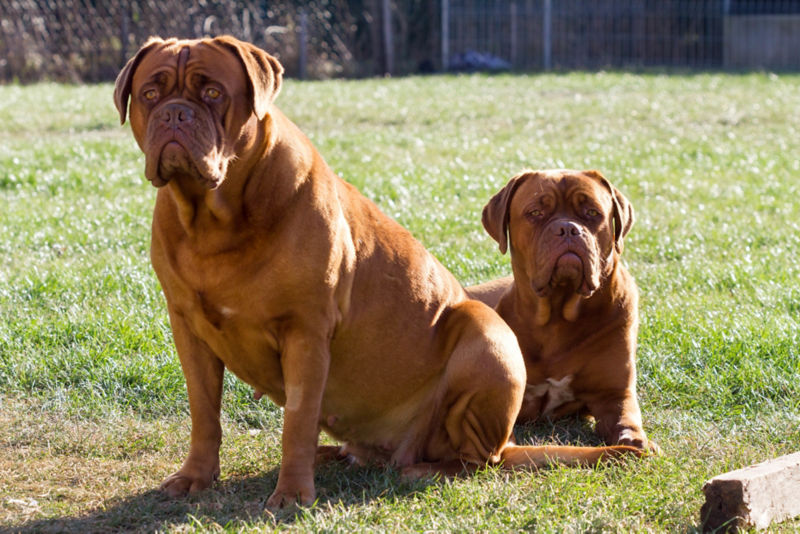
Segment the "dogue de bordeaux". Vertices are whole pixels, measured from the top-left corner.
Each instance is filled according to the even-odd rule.
[[[272,103],[282,85],[282,65],[263,50],[230,37],[197,40],[151,39],[130,60],[117,77],[114,98],[123,124],[128,113],[134,137],[145,156],[145,177],[158,189],[152,227],[151,260],[166,298],[174,340],[187,384],[192,425],[190,451],[181,468],[164,481],[161,488],[174,497],[208,487],[219,473],[220,407],[225,368],[284,408],[282,459],[276,488],[266,504],[273,509],[296,503],[309,504],[315,500],[314,460],[340,454],[361,462],[385,462],[403,469],[409,476],[462,469],[462,465],[501,464],[509,467],[542,464],[556,460],[570,464],[587,464],[637,450],[627,447],[517,447],[509,441],[525,389],[525,366],[513,332],[488,305],[469,299],[457,281],[417,240],[333,172],[303,133]],[[344,444],[341,449],[317,448],[320,428]]]
[[[636,368],[635,359],[638,323],[638,291],[634,280],[620,260],[624,238],[634,222],[633,206],[601,173],[594,171],[549,170],[521,172],[492,197],[483,210],[482,222],[489,235],[498,242],[501,253],[510,250],[513,275],[466,289],[470,295],[495,308],[517,335],[526,364],[527,384],[518,422],[530,422],[544,416],[555,417],[586,410],[596,419],[596,432],[607,444],[623,444],[654,453],[660,452],[659,447],[645,436],[636,394]]]

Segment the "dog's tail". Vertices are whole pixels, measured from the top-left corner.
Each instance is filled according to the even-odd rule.
[[[592,466],[602,461],[619,459],[626,455],[632,455],[638,457],[644,456],[645,452],[637,448],[622,445],[595,447],[569,446],[520,446],[509,443],[503,450],[500,456],[503,467],[509,469],[528,467],[545,467],[549,465],[556,464],[571,466]]]

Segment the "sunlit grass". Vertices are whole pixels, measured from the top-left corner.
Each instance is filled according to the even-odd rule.
[[[702,74],[685,76],[575,73],[566,75],[437,77],[354,81],[286,82],[276,104],[307,133],[331,166],[414,234],[466,285],[508,273],[508,261],[480,226],[480,210],[493,193],[523,167],[598,168],[634,203],[637,221],[626,240],[624,258],[640,287],[639,388],[647,431],[664,447],[666,456],[620,467],[507,474],[492,469],[467,479],[429,485],[405,484],[392,470],[325,468],[316,477],[322,504],[297,516],[264,517],[262,503],[274,485],[279,458],[280,411],[268,402],[254,403],[249,389],[229,375],[224,400],[226,428],[221,486],[191,502],[165,504],[147,491],[180,462],[188,438],[185,387],[172,342],[163,299],[147,256],[154,191],[143,178],[143,159],[127,127],[119,127],[109,86],[0,86],[0,403],[0,448],[9,453],[0,465],[8,484],[0,487],[0,524],[54,529],[58,517],[67,517],[66,530],[83,531],[115,524],[170,529],[255,530],[276,525],[297,530],[450,530],[687,531],[697,526],[702,482],[714,474],[798,449],[800,442],[800,328],[800,225],[797,215],[800,162],[800,76]],[[74,462],[84,470],[77,483],[84,493],[51,493],[59,464]],[[561,439],[559,427],[545,424],[523,432],[524,439]],[[40,503],[28,516],[10,501],[29,498]],[[81,428],[91,429],[92,440],[83,440]]]

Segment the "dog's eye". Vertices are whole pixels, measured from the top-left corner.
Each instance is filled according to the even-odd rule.
[[[528,214],[533,217],[541,217],[543,214],[542,210],[533,208],[528,213]]]
[[[587,210],[586,214],[590,217],[596,217],[599,215],[599,211],[593,208],[591,208]]]
[[[205,90],[205,96],[210,99],[214,100],[220,97],[221,96],[221,92],[217,89],[213,87],[210,87]]]
[[[158,91],[155,89],[150,89],[146,91],[145,91],[143,95],[145,99],[150,101],[155,100],[158,96]]]

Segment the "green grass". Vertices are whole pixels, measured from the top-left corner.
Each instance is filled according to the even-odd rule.
[[[771,75],[575,73],[566,75],[437,77],[355,81],[287,82],[276,102],[309,136],[333,168],[417,236],[466,285],[508,273],[508,260],[480,227],[480,210],[490,196],[523,167],[599,168],[634,204],[637,219],[626,241],[624,258],[640,285],[639,389],[647,431],[664,448],[665,456],[592,470],[555,469],[511,474],[490,469],[452,482],[404,483],[393,470],[328,466],[317,472],[318,505],[298,513],[267,514],[262,508],[277,479],[281,412],[267,402],[254,403],[249,389],[229,375],[225,388],[222,480],[211,490],[185,501],[169,501],[153,490],[182,460],[188,441],[187,402],[182,374],[173,347],[163,299],[148,261],[149,229],[154,191],[143,178],[143,159],[127,127],[119,127],[109,86],[0,86],[0,480],[0,530],[56,531],[141,530],[254,532],[269,529],[342,531],[378,530],[631,532],[692,532],[698,527],[703,482],[716,474],[800,449],[800,262],[800,230],[797,213],[800,165],[800,77]],[[575,420],[519,429],[521,440],[594,443],[592,433]],[[773,531],[800,529],[797,521],[773,527]]]

